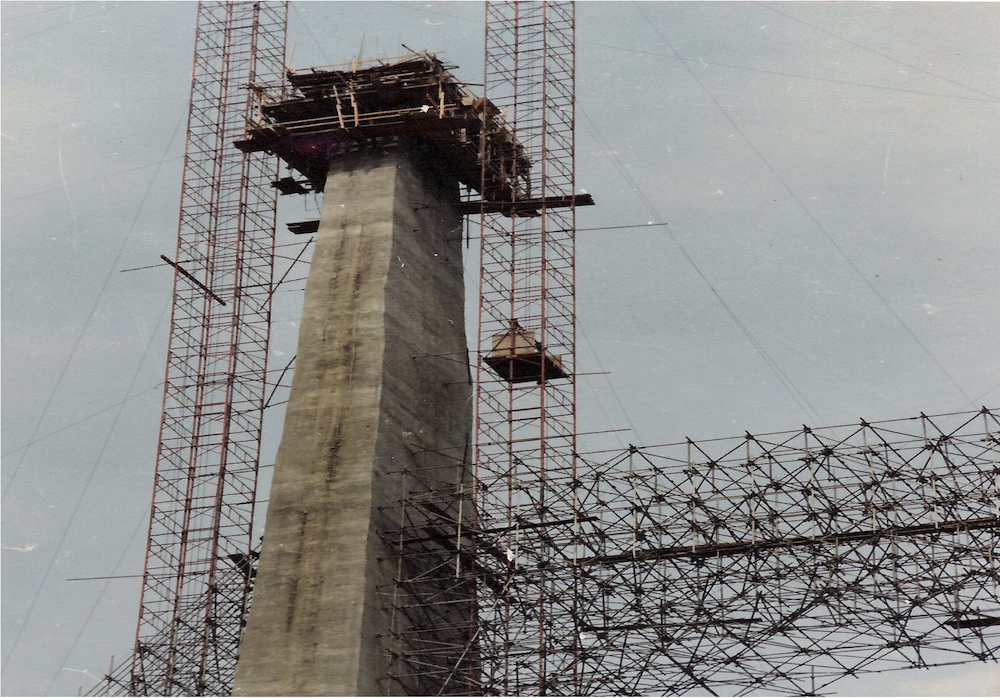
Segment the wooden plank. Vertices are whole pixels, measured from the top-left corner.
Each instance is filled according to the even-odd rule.
[[[478,201],[462,202],[455,205],[459,212],[468,215],[482,212],[487,213],[503,213],[508,214],[515,213],[526,214],[537,213],[542,207],[549,208],[563,208],[573,206],[585,206],[596,205],[591,194],[578,194],[568,196],[527,199],[516,201]]]

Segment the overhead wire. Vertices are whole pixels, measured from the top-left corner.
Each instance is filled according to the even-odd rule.
[[[968,402],[971,398],[889,303],[862,271],[858,267],[788,184],[775,168],[740,127],[723,105],[719,102],[697,74],[687,63],[680,63],[698,84],[734,129],[739,134],[792,199],[869,289],[880,301],[892,316]],[[657,26],[653,24],[639,3],[631,3],[673,54],[680,56]]]
[[[799,22],[866,50],[872,51],[888,59],[950,82],[960,87],[978,92],[991,99],[986,99],[941,93],[920,91],[874,84],[804,75],[731,64],[708,61],[683,57],[679,57],[679,60],[708,65],[782,76],[840,84],[844,85],[911,93],[923,95],[976,101],[993,102],[997,97],[908,64],[869,48],[838,36],[785,13],[781,13]],[[417,3],[397,2],[386,2],[384,3],[422,14],[430,14],[451,18],[470,23],[478,23],[479,20],[421,7]],[[580,45],[594,46],[638,54],[661,56],[672,58],[677,57],[621,46],[617,46],[591,41],[578,41]],[[769,7],[776,12],[781,12]]]
[[[624,405],[609,374],[605,369],[591,341],[578,318],[576,324],[578,330],[583,337],[600,372],[604,373],[604,377],[624,417],[637,441],[641,442],[642,438]],[[600,400],[596,390],[589,383],[589,379],[585,376],[584,381],[591,389],[595,396],[595,401],[604,416],[606,424],[611,425],[612,421]],[[622,440],[620,432],[614,430],[614,435],[624,449],[625,445]]]
[[[583,228],[576,228],[571,232],[578,233],[583,232],[627,229],[646,228],[666,226],[670,223],[649,221],[645,223],[608,226],[602,226]],[[480,236],[467,234],[462,238],[457,239],[470,240],[478,240]],[[569,232],[566,230],[552,230],[551,232]],[[529,236],[533,233],[524,233]]]
[[[585,42],[591,45],[638,55],[644,55],[667,58],[684,62],[697,63],[704,66],[721,67],[770,75],[815,81],[850,86],[862,87],[881,90],[971,101],[994,103],[995,99],[957,95],[881,85],[785,72],[705,60],[701,58],[695,59],[649,51],[628,47],[617,46],[595,42]]]
[[[313,33],[309,22],[306,22],[300,11],[299,11],[297,2],[290,2],[291,7],[305,29],[307,33],[312,39],[324,60],[328,63],[332,63],[331,59],[328,57],[321,44]]]
[[[69,5],[57,5],[47,9],[18,15],[11,17],[4,17],[0,22],[0,23],[17,20],[42,14],[50,13],[55,11],[68,9]],[[55,5],[52,1],[50,4]]]
[[[0,497],[0,502],[6,497],[13,482],[25,461],[31,444],[34,440],[51,406],[53,401],[91,323],[115,273],[116,268],[129,243],[147,200],[152,192],[158,176],[176,137],[186,120],[182,115],[169,139],[163,155],[154,172],[112,262],[86,318],[72,345],[67,359],[57,374],[56,381],[28,438],[29,443],[8,479],[4,490]]]
[[[1,458],[25,449],[35,444],[48,439],[60,433],[85,422],[113,409],[118,406],[142,396],[162,386],[162,381],[152,386],[130,396],[105,408],[37,438],[21,446],[11,449],[0,454]]]
[[[881,398],[901,410],[907,410],[906,406],[896,401],[889,395],[881,391],[874,383],[866,381],[854,375],[817,355],[781,336],[763,327],[758,326],[759,330],[809,358],[813,362],[824,365],[833,371],[852,380],[860,386],[862,390],[870,394]]]
[[[710,290],[730,318],[741,331],[795,402],[809,418],[821,422],[822,418],[805,396],[795,385],[749,329],[715,287],[708,277],[670,228],[668,225],[665,229],[668,236],[687,261]],[[645,194],[639,184],[625,168],[596,127],[589,115],[581,107],[580,112],[584,118],[584,122],[618,172],[626,181],[646,208],[655,219],[662,222],[663,218],[652,202]]]
[[[153,390],[161,387],[165,384],[162,381],[153,385],[118,402],[112,404],[100,410],[46,434],[36,438],[34,441],[1,453],[0,457],[6,456],[24,449],[31,445],[48,439],[62,432],[99,416],[113,409],[119,405],[138,398]],[[270,369],[267,373],[279,372],[283,369]]]
[[[975,406],[978,402],[992,393],[1000,387],[1000,382],[990,388],[986,391],[977,397],[970,400],[969,404]]]
[[[25,40],[44,33],[67,26],[72,23],[82,21],[98,15],[120,8],[125,3],[120,3],[113,6],[104,8],[80,17],[75,17],[65,22],[42,29],[2,42],[1,48],[6,48]]]
[[[52,390],[29,438],[23,454],[7,483],[7,488],[3,495],[5,497],[25,460],[29,450],[47,413],[102,299],[121,257],[129,242],[147,201],[156,183],[157,178],[178,133],[185,120],[183,115],[170,137],[161,159],[140,202],[84,324],[73,345],[70,354],[58,375],[55,385]],[[10,649],[2,665],[4,669],[14,655],[60,552],[72,527],[124,410],[128,397],[117,404],[118,410],[71,512],[68,521],[61,534],[22,622],[10,645]],[[171,304],[166,303],[161,313],[126,390],[126,396],[131,392],[139,376],[155,335]]]
[[[43,694],[47,696],[58,679],[65,666],[71,657],[101,602],[102,602],[112,580],[116,578],[117,572],[144,523],[148,521],[149,512],[144,509],[125,546],[112,569],[112,576],[105,579],[101,590],[88,612],[74,639],[45,690]],[[131,575],[141,579],[144,575],[140,575]]]
[[[821,33],[872,53],[890,61],[916,71],[996,100],[1000,98],[1000,96],[989,93],[927,70],[919,66],[901,60],[870,47],[834,33],[810,23],[800,18],[762,2],[756,1],[755,4],[805,26],[809,27]]]
[[[75,522],[77,514],[86,498],[95,475],[113,436],[124,410],[125,401],[122,401],[100,448],[83,486],[79,488],[79,494],[72,509],[67,523],[54,547],[54,551],[44,572],[22,622],[11,644],[0,671],[4,668],[13,656],[24,631],[28,626],[30,619],[62,548]],[[141,372],[153,340],[171,305],[169,301],[164,307],[151,334],[126,390],[126,394],[131,391]]]
[[[131,168],[68,183],[64,185],[43,190],[36,191],[28,194],[0,199],[0,202],[8,202],[21,200],[37,196],[55,191],[59,191],[108,178],[137,171],[151,167],[161,165],[165,162],[169,162],[183,159],[183,154],[172,158],[168,158],[164,161],[154,162]]]

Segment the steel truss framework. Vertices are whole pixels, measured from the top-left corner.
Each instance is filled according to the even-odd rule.
[[[760,689],[772,694],[816,695],[839,678],[862,673],[1000,659],[1000,543],[1000,409],[979,411],[704,441],[581,455],[576,471],[520,472],[512,485],[510,523],[481,516],[472,527],[442,516],[438,526],[398,531],[401,540],[420,543],[424,555],[437,554],[441,565],[418,581],[431,587],[445,578],[478,584],[479,616],[452,633],[466,641],[435,646],[437,659],[460,657],[447,671],[465,671],[462,681],[449,681],[444,692],[516,695],[551,694],[650,695],[706,691],[739,696]],[[436,665],[427,644],[418,663],[428,672]],[[448,599],[424,597],[424,610],[446,605]],[[543,490],[550,495],[544,503],[528,495]]]
[[[160,435],[135,650],[127,665],[104,690],[135,695],[220,695],[229,691],[252,580],[252,531],[263,411],[267,387],[267,359],[274,260],[275,193],[269,185],[277,176],[277,162],[271,157],[243,154],[231,144],[242,135],[254,104],[252,85],[282,75],[287,19],[287,3],[247,2],[202,2],[198,7],[193,76],[182,187],[172,315]]]
[[[574,613],[563,612],[564,628],[585,639],[583,650],[565,661],[579,666],[581,692],[680,693],[700,688],[742,693],[761,688],[792,694],[814,694],[838,678],[861,672],[1000,658],[997,543],[1000,464],[1000,423],[997,412],[986,411],[820,429],[637,449],[592,464],[572,488],[591,520],[553,537],[562,558],[549,563],[568,571],[579,595]],[[537,552],[523,553],[528,569],[543,560]]]

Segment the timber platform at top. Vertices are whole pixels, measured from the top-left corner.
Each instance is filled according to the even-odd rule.
[[[248,126],[245,138],[235,144],[242,152],[272,152],[305,178],[284,177],[273,183],[284,194],[322,191],[330,159],[368,145],[387,145],[410,135],[427,146],[435,165],[453,174],[460,183],[479,193],[481,200],[458,204],[462,213],[498,213],[521,216],[538,216],[541,209],[594,204],[589,194],[555,197],[532,197],[530,163],[502,113],[491,101],[471,94],[435,55],[417,52],[361,68],[360,63],[287,71],[285,82],[252,86],[260,100],[256,121]]]

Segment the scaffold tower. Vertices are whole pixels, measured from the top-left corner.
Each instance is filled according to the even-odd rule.
[[[208,2],[199,3],[176,254],[164,260],[175,268],[172,314],[161,423],[135,650],[130,659],[109,677],[107,691],[132,695],[222,695],[229,691],[253,577],[253,526],[263,411],[266,394],[273,267],[276,194],[270,185],[278,173],[274,157],[242,153],[233,146],[256,104],[253,85],[282,75],[286,40],[287,2]]]

